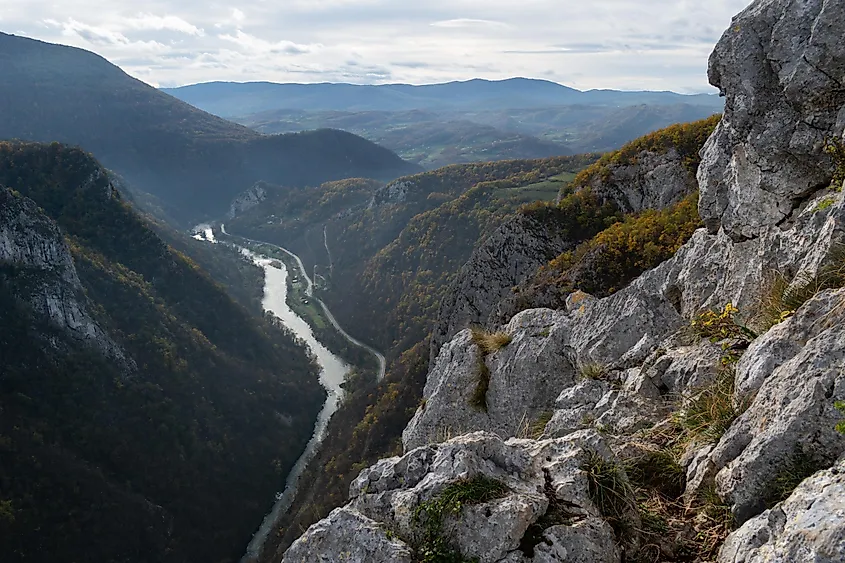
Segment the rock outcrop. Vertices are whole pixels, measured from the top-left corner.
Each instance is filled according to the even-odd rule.
[[[819,472],[799,485],[789,499],[749,521],[727,539],[719,555],[718,563],[791,563],[796,562],[837,563],[845,560],[845,457],[830,469]]]
[[[845,14],[840,3],[828,0],[758,0],[736,17],[717,45],[709,63],[709,81],[726,96],[725,117],[705,147],[699,177],[701,192],[700,213],[712,234],[721,228],[735,240],[759,236],[767,228],[784,223],[807,196],[830,183],[831,161],[822,149],[827,142],[840,142],[845,122],[845,46],[841,40],[841,32],[845,27]]]
[[[450,340],[459,331],[474,325],[485,325],[489,314],[498,302],[510,295],[512,289],[556,256],[571,247],[573,243],[536,219],[522,214],[517,214],[510,218],[482,242],[462,268],[447,294],[440,304],[437,322],[431,336],[431,359],[433,364],[442,345]]]
[[[92,317],[70,251],[58,226],[40,210],[33,201],[0,186],[0,268],[6,269],[7,286],[40,317],[72,339],[99,350],[103,355],[116,361],[127,371],[133,370],[133,363]]]
[[[491,326],[503,318],[506,323],[519,309],[520,299],[512,297],[513,289],[526,281],[551,260],[581,242],[557,230],[552,219],[547,225],[534,217],[518,213],[509,219],[481,243],[461,270],[446,297],[441,303],[431,341],[432,365],[442,345],[463,329],[474,325]],[[579,188],[591,190],[601,203],[610,203],[623,213],[636,213],[649,209],[664,209],[679,202],[697,189],[694,169],[675,148],[662,151],[642,150],[627,161],[605,165],[601,174],[594,174]],[[550,306],[552,302],[538,295],[534,307]]]
[[[304,563],[330,561],[365,563],[412,560],[406,555],[424,548],[425,542],[419,507],[425,508],[449,487],[484,478],[503,487],[503,492],[493,499],[478,503],[468,498],[454,511],[445,513],[440,534],[452,540],[461,553],[482,563],[521,563],[563,561],[578,563],[615,563],[621,560],[614,533],[591,496],[589,467],[611,460],[612,454],[598,433],[587,431],[573,434],[564,439],[540,441],[503,439],[487,433],[468,434],[444,443],[415,449],[400,458],[386,459],[363,471],[350,487],[350,504],[308,530],[285,554],[283,563]],[[619,516],[630,525],[639,525],[632,500],[627,498],[628,508]]]
[[[267,185],[260,181],[233,200],[226,216],[228,219],[232,219],[258,206],[267,199]]]
[[[465,555],[492,562],[618,561],[638,553],[637,533],[610,535],[608,514],[594,511],[582,478],[591,451],[614,465],[641,458],[643,443],[670,432],[679,433],[677,469],[689,511],[709,494],[742,527],[730,534],[720,552],[719,563],[842,561],[845,554],[843,483],[845,437],[835,429],[844,416],[834,405],[845,398],[845,297],[842,250],[845,239],[845,196],[841,186],[830,186],[836,168],[824,146],[841,146],[845,112],[845,45],[845,6],[831,0],[758,0],[736,18],[711,57],[710,78],[728,98],[724,118],[702,151],[700,213],[707,223],[674,256],[603,300],[579,293],[559,309],[524,310],[499,329],[508,334],[500,349],[485,354],[460,324],[482,319],[491,300],[484,296],[453,300],[446,308],[458,314],[455,322],[442,323],[437,336],[443,341],[430,370],[422,404],[402,435],[406,454],[364,470],[352,486],[349,508],[403,538],[413,538],[414,511],[450,483],[481,473],[504,482],[511,494],[489,505],[468,506],[448,525],[454,545]],[[728,411],[722,426],[703,436],[682,425],[697,399],[727,380],[720,408]],[[578,506],[585,520],[546,528],[532,554],[516,551],[551,505],[562,500]],[[508,265],[489,251],[463,273],[462,286],[479,295],[486,279],[492,280],[492,296],[513,276],[480,271],[484,263]],[[763,306],[777,291],[775,276],[805,298],[764,323]],[[631,188],[617,206],[659,204],[670,191],[645,194]],[[726,310],[727,331],[708,334],[700,326],[701,313]],[[833,266],[839,281],[827,288],[818,280]],[[681,181],[665,170],[654,175],[656,185]],[[500,506],[512,502],[507,519]]]

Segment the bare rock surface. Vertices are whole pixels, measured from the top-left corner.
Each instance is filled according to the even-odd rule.
[[[840,110],[845,106],[845,45],[841,40],[841,32],[845,27],[845,10],[840,2],[829,0],[758,0],[736,17],[717,45],[710,59],[709,80],[727,97],[723,120],[702,151],[703,159],[699,172],[701,216],[714,234],[721,227],[736,240],[758,236],[769,227],[784,223],[804,197],[825,186],[830,180],[830,159],[821,151],[828,139],[841,139],[845,116]]]
[[[127,370],[133,369],[133,363],[92,317],[69,249],[59,226],[43,213],[33,201],[0,187],[0,266],[5,265],[14,268],[10,282],[19,299],[23,300],[52,326],[68,334],[72,339],[97,349],[107,357],[117,360]]]
[[[747,522],[738,530],[729,536],[720,552],[718,563],[838,563],[845,560],[845,457],[830,469],[820,471],[800,484],[788,499]]]
[[[354,545],[366,547],[370,563],[379,563],[405,559],[391,559],[393,551],[415,543],[420,536],[420,524],[414,517],[421,505],[434,499],[450,485],[481,476],[498,481],[507,487],[507,492],[500,498],[481,503],[465,503],[457,513],[445,515],[442,532],[465,557],[476,558],[482,563],[527,562],[621,562],[621,554],[612,530],[592,501],[585,467],[594,456],[610,461],[614,455],[596,432],[584,431],[559,440],[504,440],[483,432],[468,434],[444,443],[414,449],[400,458],[386,459],[363,471],[350,487],[351,502],[308,530],[285,554],[284,563],[320,561],[363,561],[356,552],[349,560],[345,554]],[[528,548],[523,540],[531,526],[540,526],[534,532],[537,542]],[[640,522],[632,509],[626,516],[633,526]]]
[[[800,309],[796,315],[757,340],[745,355],[740,380],[762,381],[750,406],[729,429],[708,457],[709,467],[705,463],[698,471],[718,471],[715,481],[719,494],[729,502],[738,521],[742,522],[763,511],[765,498],[771,498],[780,476],[798,465],[814,464],[826,468],[845,451],[845,437],[834,429],[843,416],[834,407],[835,400],[845,398],[845,332],[841,328],[845,318],[845,290],[823,292]],[[809,335],[805,330],[808,326],[816,327]],[[746,397],[736,397],[738,403]],[[739,392],[748,390],[746,385]]]

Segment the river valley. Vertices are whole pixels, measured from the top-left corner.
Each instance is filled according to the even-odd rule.
[[[381,353],[350,335],[342,328],[326,305],[314,296],[314,282],[307,274],[299,257],[282,247],[231,235],[225,231],[225,225],[220,225],[220,233],[225,237],[243,240],[244,244],[270,246],[291,258],[286,262],[260,254],[240,245],[241,252],[264,270],[265,278],[263,308],[275,316],[306,345],[315,358],[320,368],[320,382],[327,392],[327,399],[316,421],[313,434],[304,451],[288,475],[283,491],[278,494],[272,509],[264,519],[248,546],[240,563],[250,563],[257,561],[269,535],[275,528],[280,519],[290,507],[296,494],[300,478],[307,465],[316,453],[324,437],[329,421],[337,410],[343,393],[342,384],[352,367],[318,340],[311,326],[291,308],[288,302],[288,277],[301,278],[305,286],[305,294],[315,300],[328,322],[350,343],[365,350],[377,358],[379,367],[378,378],[383,379],[387,362]],[[194,238],[212,243],[220,242],[215,236],[214,228],[209,225],[199,225],[194,230]],[[289,272],[289,266],[295,270]]]

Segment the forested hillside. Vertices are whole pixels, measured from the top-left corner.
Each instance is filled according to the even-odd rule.
[[[260,180],[291,186],[312,185],[330,180],[361,176],[387,180],[419,170],[388,150],[346,132],[325,130],[287,135],[266,136],[198,110],[131,77],[102,58],[90,52],[0,33],[0,104],[0,139],[71,143],[93,153],[103,164],[123,175],[134,188],[151,193],[167,205],[167,213],[184,222],[222,214],[234,195]]]
[[[4,562],[65,561],[201,562],[238,560],[256,526],[309,437],[324,395],[317,382],[317,368],[290,335],[232,301],[195,263],[165,243],[126,204],[98,163],[83,151],[62,146],[2,143],[0,147],[0,207],[4,218],[0,268],[0,484],[0,549]],[[46,261],[22,259],[23,255],[47,256]]]

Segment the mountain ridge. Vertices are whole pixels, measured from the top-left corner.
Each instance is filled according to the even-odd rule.
[[[198,109],[131,77],[99,55],[82,49],[53,44],[3,33],[0,37],[0,102],[6,110],[0,115],[0,138],[45,142],[56,141],[79,146],[94,154],[103,164],[121,174],[136,189],[146,191],[170,205],[173,216],[186,224],[211,216],[221,215],[233,197],[260,179],[288,186],[310,185],[352,176],[370,176],[384,180],[421,170],[416,166],[404,161],[389,150],[346,132],[324,130],[288,135],[266,136]]]
[[[518,78],[491,80],[476,78],[471,80],[419,85],[402,84],[365,85],[341,83],[206,82],[161,90],[214,114],[232,117],[276,109],[331,110],[391,110],[476,108],[482,100],[488,109],[552,107],[559,105],[586,104],[636,105],[642,103],[686,103],[720,108],[721,102],[715,94],[681,94],[665,91],[657,92],[643,91],[589,90],[583,91],[560,84],[540,79]],[[233,110],[237,102],[238,111]]]

